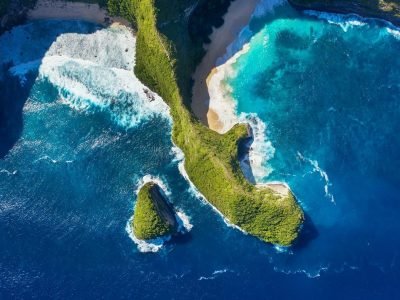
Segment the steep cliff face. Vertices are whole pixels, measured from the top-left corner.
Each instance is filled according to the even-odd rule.
[[[203,125],[195,118],[184,104],[182,88],[190,77],[191,63],[195,61],[192,47],[187,38],[188,34],[184,25],[185,17],[177,18],[182,12],[172,5],[155,7],[153,0],[132,0],[132,6],[138,29],[136,51],[136,61],[135,72],[137,77],[150,88],[161,96],[169,106],[173,124],[172,138],[176,146],[182,150],[185,156],[184,167],[189,179],[212,205],[232,223],[264,241],[282,245],[290,245],[297,236],[304,218],[304,214],[292,194],[285,196],[278,194],[269,188],[261,189],[249,183],[244,176],[238,161],[238,143],[247,136],[247,127],[243,124],[237,124],[229,131],[222,135],[215,132]],[[178,22],[168,22],[172,20],[183,20],[180,27]]]
[[[172,207],[165,198],[161,192],[161,188],[156,184],[152,182],[149,182],[142,187],[139,192],[132,223],[133,231],[135,235],[138,239],[147,240],[153,239],[164,236],[174,234],[178,231],[178,225],[175,213]]]
[[[25,20],[27,11],[32,8],[33,8],[37,1],[38,0],[0,0],[0,34],[14,26],[23,23]]]
[[[309,9],[328,12],[343,13],[354,13],[366,17],[380,18],[391,22],[396,25],[400,26],[400,0],[288,0],[295,8],[302,9]]]

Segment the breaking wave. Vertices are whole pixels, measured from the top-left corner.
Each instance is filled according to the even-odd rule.
[[[134,235],[131,224],[133,220],[133,215],[127,223],[126,227],[126,231],[131,239],[136,244],[139,251],[142,252],[157,252],[161,249],[164,244],[172,239],[172,236],[170,235],[149,240],[143,240],[139,239]],[[157,184],[161,188],[161,192],[166,196],[167,201],[170,201],[171,191],[168,185],[159,177],[154,176],[150,175],[146,175],[138,181],[137,187],[135,191],[136,197],[140,190],[146,183],[153,182]],[[177,208],[175,217],[178,224],[178,231],[180,234],[184,234],[190,231],[194,227],[190,222],[190,217],[184,213],[181,209]]]
[[[324,181],[325,182],[324,189],[325,195],[332,203],[336,203],[333,195],[330,191],[329,189],[332,185],[329,179],[328,175],[319,165],[318,161],[314,160],[308,158],[303,156],[299,151],[297,155],[299,159],[305,162],[308,162],[313,168],[313,172],[317,172]]]
[[[70,33],[60,33],[42,57],[36,57],[31,54],[20,57],[1,49],[3,55],[2,63],[10,62],[14,65],[8,70],[9,74],[19,78],[22,85],[26,83],[26,76],[29,72],[38,70],[37,80],[45,80],[54,86],[58,92],[58,96],[63,104],[70,106],[74,110],[86,112],[95,112],[100,111],[108,114],[113,121],[124,128],[132,128],[143,122],[158,116],[171,120],[169,113],[169,108],[159,96],[151,91],[139,81],[134,74],[136,39],[129,28],[122,26],[100,29],[90,34]],[[23,36],[21,32],[18,36]]]
[[[344,32],[347,32],[348,29],[354,26],[364,26],[368,24],[365,19],[357,15],[353,14],[349,14],[349,15],[333,13],[322,12],[311,10],[307,10],[303,12],[307,15],[316,17],[319,19],[327,21],[328,23],[337,25],[341,27]]]

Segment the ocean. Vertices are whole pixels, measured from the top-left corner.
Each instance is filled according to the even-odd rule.
[[[0,111],[2,130],[0,134],[0,298],[80,299],[84,298],[187,299],[395,299],[400,297],[399,245],[400,177],[399,97],[400,85],[400,32],[386,23],[357,17],[314,13],[300,14],[285,5],[275,9],[274,13],[255,18],[244,32],[250,48],[233,62],[220,67],[230,70],[223,79],[227,101],[232,101],[235,115],[256,121],[258,133],[251,156],[257,182],[283,181],[289,184],[306,214],[306,220],[298,242],[290,248],[283,248],[264,243],[229,226],[200,196],[183,176],[182,155],[171,141],[171,118],[166,104],[156,94],[154,102],[148,100],[143,84],[133,75],[135,38],[125,27],[102,28],[89,23],[73,21],[38,21],[17,27],[0,37]],[[150,175],[163,183],[174,206],[186,216],[192,228],[186,235],[168,242],[156,252],[136,244],[128,233],[127,225],[132,215],[138,186]]]

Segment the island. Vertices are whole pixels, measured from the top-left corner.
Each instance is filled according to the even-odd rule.
[[[141,240],[150,240],[176,234],[178,230],[178,224],[175,213],[172,207],[161,191],[161,189],[155,182],[148,182],[141,187],[138,195],[135,207],[133,219],[131,222],[131,226],[135,237]]]

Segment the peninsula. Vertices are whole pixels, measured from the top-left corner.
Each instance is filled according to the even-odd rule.
[[[268,187],[257,187],[249,183],[244,176],[238,161],[238,148],[241,142],[249,137],[249,127],[245,124],[238,124],[225,134],[220,134],[204,126],[191,112],[187,107],[184,100],[185,91],[185,77],[187,82],[193,72],[193,65],[189,66],[188,57],[193,61],[193,47],[202,47],[202,45],[193,45],[183,38],[186,34],[185,19],[180,18],[181,13],[178,9],[183,2],[177,1],[176,5],[168,4],[168,8],[162,4],[156,7],[159,2],[150,0],[132,0],[128,6],[130,10],[127,15],[134,15],[138,31],[137,38],[137,61],[135,72],[139,79],[160,95],[170,107],[173,120],[173,141],[185,154],[185,169],[191,181],[210,203],[217,209],[232,223],[238,226],[245,231],[267,242],[288,246],[297,238],[304,217],[303,213],[290,190],[287,195],[279,193]],[[184,85],[182,89],[178,86],[178,82]],[[168,22],[172,19],[176,22]]]
[[[221,134],[208,128],[193,114],[190,108],[192,84],[192,76],[196,67],[206,52],[202,45],[209,40],[208,35],[214,26],[218,27],[223,23],[222,16],[229,6],[230,0],[215,2],[188,0],[159,1],[149,0],[108,0],[107,7],[110,15],[125,17],[137,30],[136,61],[135,72],[137,77],[152,90],[160,95],[169,106],[173,122],[172,140],[183,152],[185,156],[184,166],[189,178],[207,200],[212,205],[231,223],[263,241],[286,246],[290,245],[297,237],[305,216],[291,191],[286,188],[284,192],[274,186],[255,186],[246,179],[238,161],[239,145],[250,137],[251,130],[247,124],[237,124],[226,133]],[[24,7],[26,1],[14,1],[8,8],[2,8],[2,20],[6,23],[16,8]],[[156,226],[155,234],[166,233],[169,229],[163,226]],[[193,34],[194,27],[189,24],[202,24],[202,29],[200,33]],[[247,7],[248,16],[240,16],[243,26],[253,10]],[[104,5],[104,1],[87,1]],[[36,1],[29,1],[29,7],[33,7]],[[211,16],[204,22],[204,15]],[[152,236],[144,233],[142,237]],[[31,16],[36,14],[30,12]]]

